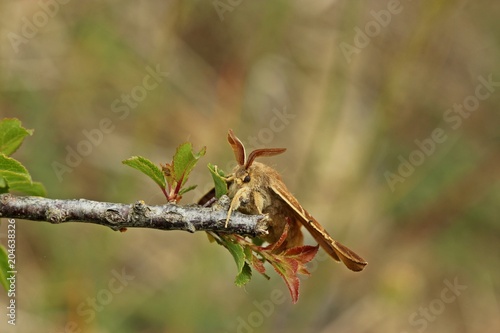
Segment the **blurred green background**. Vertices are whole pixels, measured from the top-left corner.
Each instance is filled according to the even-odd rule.
[[[265,160],[281,172],[287,185],[305,207],[338,239],[370,262],[363,273],[354,273],[322,255],[311,264],[312,276],[302,281],[299,304],[292,305],[285,285],[274,272],[269,282],[257,274],[245,288],[234,287],[235,265],[227,251],[208,242],[205,235],[133,229],[121,234],[99,226],[71,223],[60,225],[17,220],[18,311],[17,326],[8,325],[5,314],[0,315],[0,332],[359,332],[498,332],[500,328],[500,224],[500,113],[500,30],[498,1],[235,1],[8,1],[0,3],[0,117],[17,117],[36,132],[14,156],[25,164],[35,180],[45,183],[50,198],[78,198],[129,203],[141,199],[150,204],[164,204],[164,198],[153,182],[120,162],[133,155],[142,155],[159,164],[169,161],[177,145],[190,140],[196,150],[207,145],[207,154],[195,169],[189,182],[200,187],[182,200],[186,204],[194,202],[212,183],[206,164],[211,162],[228,171],[234,159],[225,135],[231,127],[248,147],[288,147],[286,154]],[[6,220],[2,221],[0,242],[6,244]],[[74,156],[67,160],[68,150],[81,151],[80,159]],[[7,297],[1,292],[0,303],[4,313]]]

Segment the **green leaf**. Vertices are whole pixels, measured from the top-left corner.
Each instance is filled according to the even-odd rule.
[[[17,119],[4,119],[0,121],[0,152],[8,156],[15,152],[22,143],[25,137],[32,134],[33,130],[26,129],[21,126],[21,122]]]
[[[224,244],[225,246],[229,251],[233,257],[237,266],[238,274],[240,274],[243,269],[245,262],[245,254],[242,246],[241,245],[228,240],[224,240]]]
[[[209,163],[208,167],[210,171],[214,182],[215,190],[215,195],[217,199],[224,195],[228,193],[228,190],[226,181],[224,177],[224,172],[213,165]]]
[[[0,182],[0,191],[5,192],[6,188],[10,191],[18,191],[41,196],[45,195],[45,188],[39,183],[33,183],[30,175],[25,167],[18,161],[5,155],[0,153],[0,178],[3,178]]]
[[[18,184],[13,190],[19,191],[24,193],[28,195],[39,196],[46,196],[46,190],[43,184],[39,182],[33,182],[30,184],[26,183],[22,184]]]
[[[164,189],[166,185],[165,178],[163,173],[161,169],[149,160],[143,157],[139,156],[134,156],[126,160],[122,161],[122,163],[136,169],[140,171],[151,178],[160,188]]]
[[[246,263],[247,263],[265,277],[265,278],[269,280],[270,278],[265,272],[266,270],[263,263],[254,253],[251,247],[247,245],[244,249],[245,254],[246,258]]]
[[[240,273],[236,276],[235,281],[235,286],[236,284],[239,288],[240,287],[246,284],[251,280],[252,274],[251,268],[247,262],[245,262],[243,267]]]
[[[0,194],[7,193],[8,193],[8,185],[3,177],[0,177]]]
[[[7,183],[9,187],[13,188],[12,187],[19,183],[32,183],[31,177],[28,172],[26,168],[18,161],[3,154],[0,154],[0,176],[2,176]]]
[[[187,188],[182,188],[188,179],[188,175],[192,170],[200,157],[204,155],[206,151],[206,147],[204,147],[196,154],[193,153],[191,143],[184,143],[178,147],[171,163],[163,165],[160,168],[144,157],[135,156],[121,162],[137,169],[150,177],[153,181],[159,185],[169,202],[178,202],[181,198],[183,194],[195,188],[197,186],[191,186]]]
[[[190,186],[179,191],[179,195],[182,195],[187,192],[193,190],[197,187],[197,185],[193,185],[191,186]]]
[[[220,242],[228,249],[236,263],[238,272],[235,279],[235,284],[238,286],[242,286],[250,281],[251,277],[251,268],[249,264],[245,260],[247,256],[246,252],[243,247],[239,244],[234,242],[230,239],[226,237],[222,236],[220,238]]]
[[[7,278],[7,272],[10,270],[8,264],[8,256],[6,251],[4,247],[0,245],[0,282],[7,292],[9,288],[9,284]]]
[[[183,144],[178,147],[174,156],[172,165],[173,167],[173,175],[174,179],[177,183],[181,182],[181,186],[184,185],[187,180],[190,173],[196,164],[199,158],[206,154],[206,147],[203,147],[197,154],[193,154],[192,144],[188,142]]]

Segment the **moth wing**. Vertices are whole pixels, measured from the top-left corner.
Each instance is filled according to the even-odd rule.
[[[199,205],[204,205],[214,199],[215,199],[215,188],[213,188],[209,191],[198,200],[197,203]]]
[[[296,215],[300,221],[318,243],[331,257],[337,261],[342,261],[351,271],[361,271],[366,266],[367,262],[353,251],[333,239],[323,227],[301,206],[296,198],[290,194],[285,185],[280,181],[275,181],[271,187],[271,189],[281,200],[285,202]]]

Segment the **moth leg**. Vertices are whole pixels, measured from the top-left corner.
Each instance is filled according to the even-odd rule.
[[[233,174],[228,175],[230,176],[221,176],[221,178],[222,178],[227,182],[231,182],[235,179],[235,175]],[[214,170],[218,175],[219,173],[218,169],[219,170],[217,165],[214,166]]]
[[[264,197],[260,192],[256,191],[254,191],[253,196],[254,204],[258,214],[261,215],[263,214],[264,203],[265,201]]]
[[[242,201],[248,201],[250,197],[251,190],[248,188],[242,188],[237,191],[232,200],[228,212],[226,220],[225,227],[227,228],[230,217],[233,211],[237,210],[240,206]]]

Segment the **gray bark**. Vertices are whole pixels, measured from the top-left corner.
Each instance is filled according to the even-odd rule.
[[[41,197],[23,196],[15,196],[11,194],[1,194],[0,199],[0,217],[25,219],[35,221],[42,221],[54,224],[69,222],[89,223],[102,225],[115,230],[125,230],[125,228],[147,228],[163,230],[181,230],[190,232],[201,231],[212,231],[218,233],[238,234],[252,236],[261,236],[267,233],[264,215],[248,215],[233,211],[227,229],[225,223],[230,199],[225,195],[211,207],[204,207],[197,205],[182,206],[174,204],[155,206],[146,205],[143,201],[138,201],[132,204],[128,204],[101,202],[82,199],[70,200],[50,199]]]

